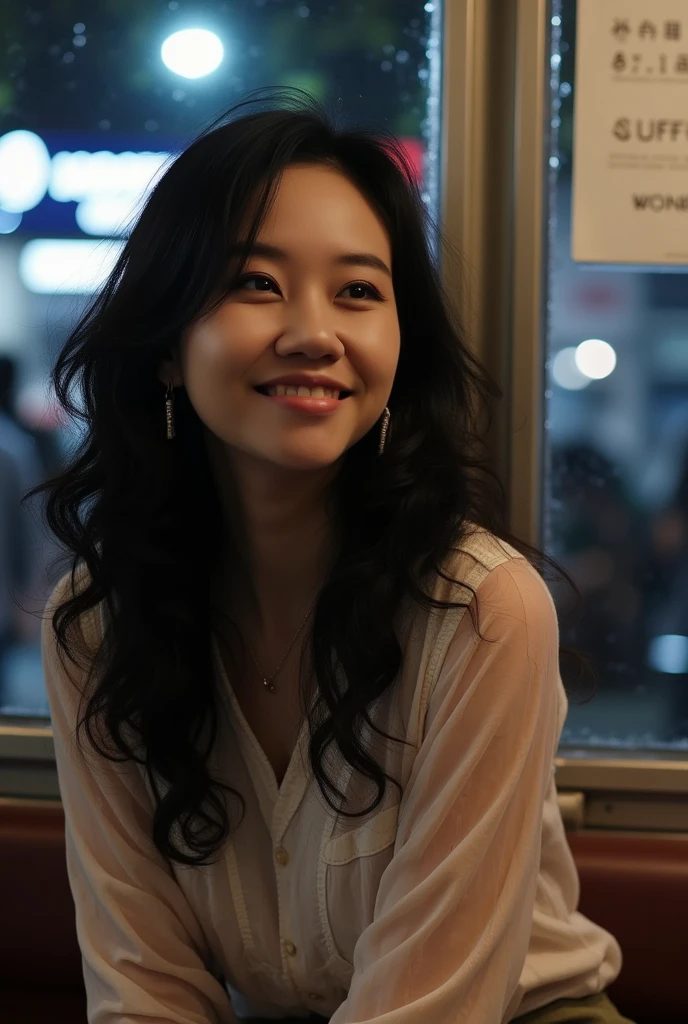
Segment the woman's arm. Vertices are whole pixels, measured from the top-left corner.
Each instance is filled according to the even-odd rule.
[[[123,765],[104,760],[91,749],[85,729],[80,732],[87,763],[74,745],[77,714],[85,673],[65,657],[68,673],[58,651],[51,620],[55,606],[65,598],[69,574],[60,581],[48,600],[42,627],[42,659],[51,713],[59,785],[65,817],[66,857],[70,885],[75,905],[77,935],[81,951],[88,1006],[88,1024],[237,1024],[228,993],[207,968],[208,952],[201,928],[168,864],[152,843],[151,830],[153,809],[137,765],[130,762]]]
[[[519,1003],[518,984],[528,951],[539,866],[544,801],[551,778],[558,737],[558,626],[555,608],[545,583],[526,560],[516,558],[493,569],[478,588],[480,630],[491,642],[481,640],[474,631],[469,610],[464,614],[448,649],[428,706],[423,740],[400,805],[394,856],[381,878],[373,920],[353,949],[354,972],[348,996],[329,1024],[496,1024],[511,1018]]]

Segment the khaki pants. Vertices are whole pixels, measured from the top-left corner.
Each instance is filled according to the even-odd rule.
[[[530,1013],[512,1019],[513,1024],[635,1024],[627,1018],[621,1016],[605,993],[577,999],[558,1000]],[[327,1024],[328,1018],[313,1014],[307,1018],[281,1018],[277,1020],[265,1018],[246,1018],[246,1024]]]
[[[513,1024],[634,1024],[630,1020],[619,1013],[605,992],[597,995],[578,999],[566,999],[558,1000],[539,1009],[513,1019]]]

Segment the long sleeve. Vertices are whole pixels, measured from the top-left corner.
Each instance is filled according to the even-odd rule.
[[[493,569],[478,588],[480,638],[473,628],[470,612],[466,611],[451,641],[429,701],[423,739],[400,806],[394,854],[381,879],[371,924],[363,931],[354,949],[354,972],[348,996],[331,1018],[330,1024],[470,1024],[504,1024],[516,1010],[518,984],[528,950],[539,865],[544,802],[557,743],[558,625],[555,607],[545,583],[525,559],[514,559]]]
[[[153,808],[137,765],[128,761],[124,766],[103,759],[92,750],[85,729],[79,732],[86,757],[85,763],[75,745],[75,728],[85,673],[58,651],[51,620],[55,606],[65,598],[70,574],[63,578],[48,599],[42,623],[42,659],[50,707],[59,784],[65,817],[67,871],[76,911],[77,934],[82,956],[90,1024],[237,1024],[228,993],[205,965],[210,961],[199,922],[167,862],[155,848],[151,836]]]

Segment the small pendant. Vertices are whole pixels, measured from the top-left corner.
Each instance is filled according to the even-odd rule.
[[[266,679],[268,678],[263,678],[263,683],[264,687],[270,692],[275,694],[276,690],[273,684]]]

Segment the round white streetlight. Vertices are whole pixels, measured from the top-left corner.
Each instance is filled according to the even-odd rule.
[[[575,358],[576,365],[581,372],[591,379],[603,379],[607,377],[614,371],[617,361],[616,353],[611,345],[602,339],[588,339],[577,346]]]
[[[184,29],[171,35],[162,43],[161,56],[166,67],[173,72],[188,79],[196,79],[212,73],[222,62],[224,51],[221,41],[215,33],[204,29]]]

